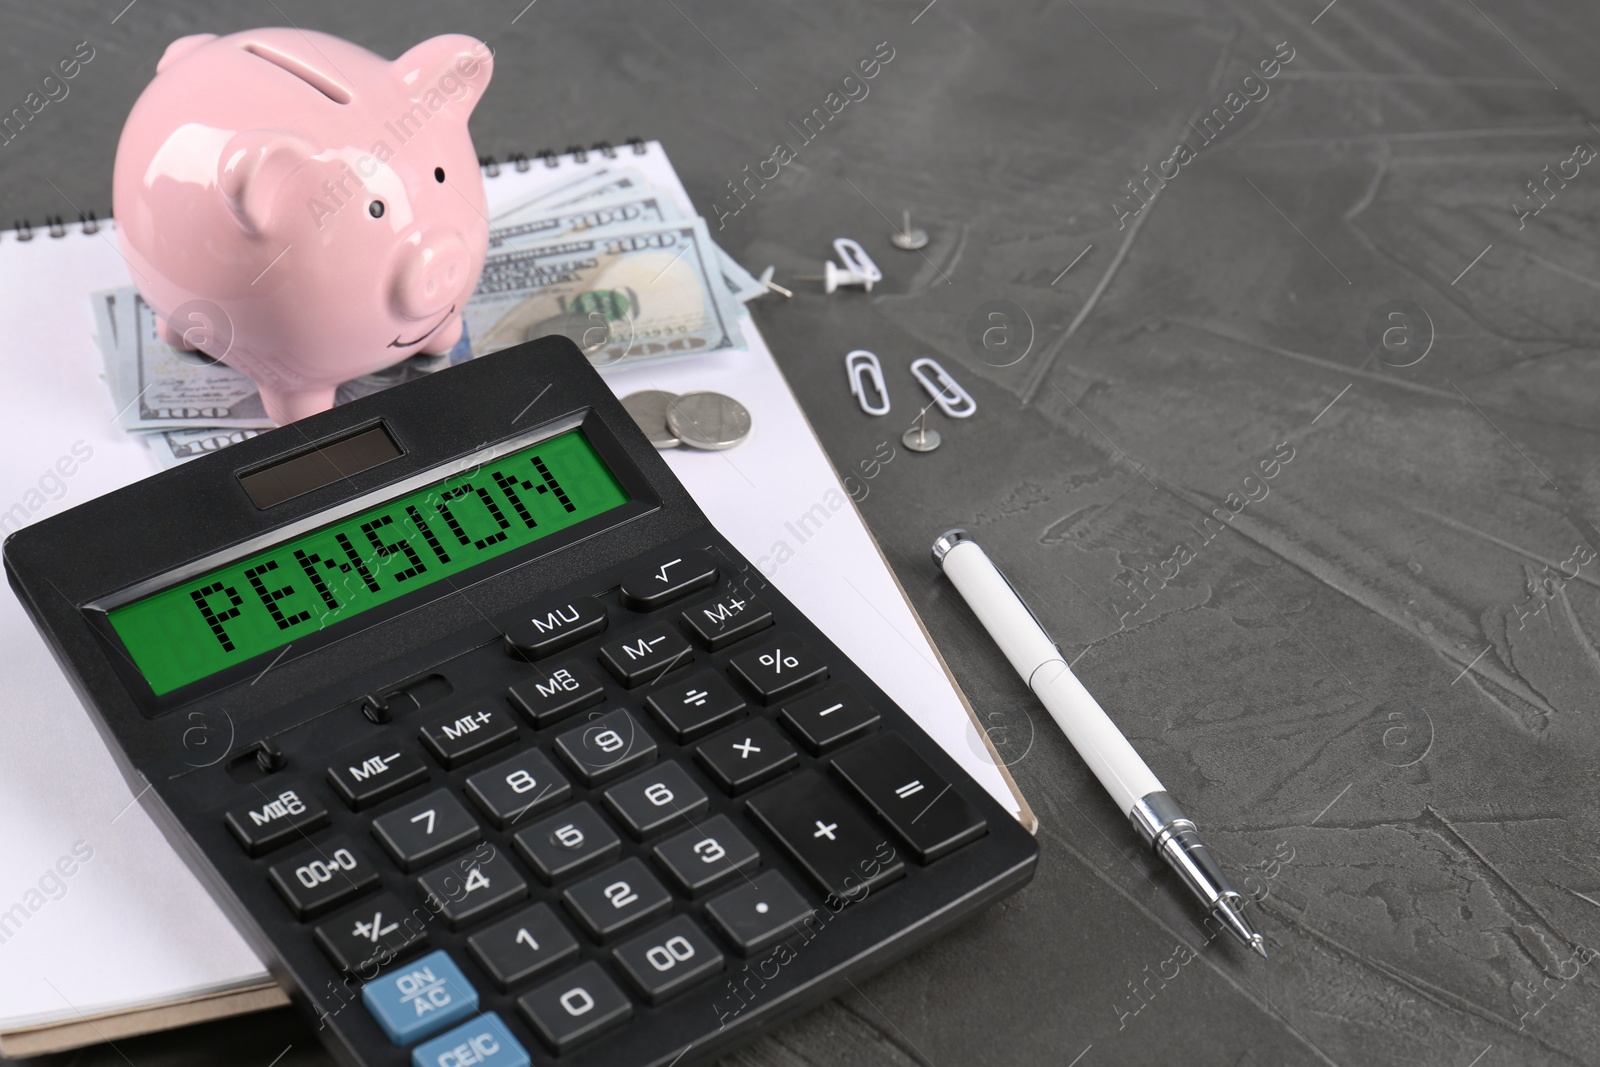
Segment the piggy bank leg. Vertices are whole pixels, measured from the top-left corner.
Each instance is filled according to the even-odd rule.
[[[457,314],[443,324],[419,347],[418,351],[427,354],[442,354],[450,352],[460,340],[464,329],[463,319]]]
[[[184,340],[183,333],[173,328],[165,317],[157,316],[156,321],[158,335],[162,341],[171,347],[178,350],[189,350],[194,348]]]
[[[266,414],[281,426],[331,409],[335,402],[336,387],[290,392],[258,387]]]

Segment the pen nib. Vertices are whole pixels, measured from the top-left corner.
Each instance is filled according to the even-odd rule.
[[[1268,958],[1263,936],[1255,930],[1236,903],[1236,894],[1227,894],[1217,900],[1213,909],[1216,916],[1242,944],[1252,949],[1263,958]]]

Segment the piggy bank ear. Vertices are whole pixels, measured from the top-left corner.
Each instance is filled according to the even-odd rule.
[[[263,233],[270,224],[275,203],[285,180],[294,170],[312,159],[316,153],[311,144],[298,136],[282,131],[263,129],[239,131],[226,145],[219,159],[217,185],[220,193],[243,229],[252,234]]]
[[[187,36],[174,40],[165,51],[157,66],[157,74],[161,73],[182,57],[200,46],[217,39],[217,35],[208,33]]]
[[[454,114],[464,122],[483,95],[492,74],[493,56],[487,45],[467,35],[448,34],[435,37],[416,45],[393,62],[392,67],[410,97],[426,104],[432,110],[441,110],[442,102],[450,104],[443,110]]]

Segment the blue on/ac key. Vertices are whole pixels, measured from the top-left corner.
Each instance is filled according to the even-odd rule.
[[[509,1032],[496,1012],[488,1012],[416,1048],[412,1058],[413,1067],[530,1067],[530,1058],[524,1049]]]
[[[474,1014],[479,1004],[478,993],[446,953],[440,949],[366,984],[362,996],[364,1004],[393,1043],[403,1046]]]

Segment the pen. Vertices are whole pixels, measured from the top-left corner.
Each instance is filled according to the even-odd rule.
[[[1032,690],[1148,846],[1172,868],[1212,915],[1244,944],[1266,958],[1264,940],[1242,913],[1244,899],[1233,887],[1198,836],[1193,823],[1075,675],[1042,625],[979,545],[960,528],[942,533],[932,544],[933,557],[1015,669]]]

